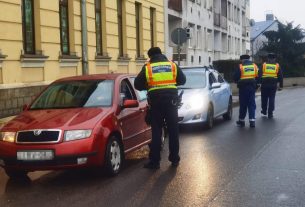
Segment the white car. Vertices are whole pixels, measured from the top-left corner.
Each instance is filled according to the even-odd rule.
[[[178,114],[179,120],[179,124],[190,124],[201,123],[205,124],[207,128],[213,128],[213,123],[215,118],[221,116],[226,120],[231,120],[232,116],[232,91],[230,86],[219,73],[215,70],[209,67],[198,66],[200,67],[181,67],[181,68],[186,76],[186,83],[182,86],[178,87],[180,94],[183,90],[182,102],[179,107]]]

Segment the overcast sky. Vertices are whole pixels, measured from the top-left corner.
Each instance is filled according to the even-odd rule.
[[[284,23],[294,21],[293,26],[301,25],[301,27],[305,29],[305,0],[250,0],[250,18],[255,20],[256,22],[265,20],[265,17],[266,11],[271,11],[280,21]]]

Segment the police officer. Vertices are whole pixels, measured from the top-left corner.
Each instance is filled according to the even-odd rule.
[[[168,61],[165,55],[163,55],[159,47],[153,47],[148,50],[149,62],[145,64],[135,80],[135,88],[138,90],[148,90],[148,96],[151,108],[151,117],[152,141],[149,146],[150,150],[149,155],[149,162],[144,165],[144,168],[155,169],[159,169],[161,157],[160,158],[162,129],[164,125],[164,119],[166,124],[169,136],[169,161],[172,162],[172,166],[177,167],[179,164],[180,159],[179,152],[179,140],[178,117],[178,107],[177,109],[178,94],[177,85],[184,85],[186,78],[182,71],[175,63]]]
[[[241,55],[240,57],[241,63],[238,68],[234,74],[234,80],[237,84],[237,86],[239,89],[239,101],[240,105],[239,114],[239,120],[235,123],[240,127],[244,127],[245,125],[245,118],[248,110],[249,117],[250,127],[254,128],[255,126],[255,112],[256,108],[255,97],[255,92],[257,87],[258,67],[251,61],[250,60],[250,56],[248,55]]]
[[[267,112],[268,114],[268,118],[273,118],[273,113],[275,106],[275,97],[277,88],[277,84],[279,81],[279,90],[282,90],[283,86],[283,79],[282,70],[281,70],[279,65],[276,61],[276,55],[273,53],[269,53],[267,57],[267,62],[263,63],[262,70],[259,71],[259,76],[261,84],[261,108],[262,106],[261,112],[262,116],[267,116]]]

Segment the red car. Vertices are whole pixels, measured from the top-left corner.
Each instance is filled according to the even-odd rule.
[[[26,106],[23,112],[1,128],[0,145],[0,165],[5,169],[7,176],[14,177],[26,175],[29,171],[42,170],[52,170],[79,167],[104,166],[109,173],[113,175],[120,171],[124,154],[143,146],[151,141],[151,129],[144,121],[147,108],[146,93],[137,91],[133,87],[134,76],[125,74],[102,74],[98,75],[79,76],[60,79],[51,84],[28,106]]]

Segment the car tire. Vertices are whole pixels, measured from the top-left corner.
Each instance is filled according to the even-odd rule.
[[[208,108],[207,117],[205,126],[208,130],[209,129],[213,128],[214,122],[214,115],[213,106],[210,104]]]
[[[224,120],[231,120],[232,119],[233,109],[232,98],[230,98],[227,111],[223,116]]]
[[[12,179],[22,179],[27,178],[27,173],[29,172],[21,170],[17,170],[5,169],[5,171],[8,177],[10,177]]]
[[[120,141],[117,137],[113,136],[108,140],[108,141],[106,149],[105,162],[105,168],[108,175],[112,176],[116,175],[120,172],[123,160],[123,150],[122,145]]]

